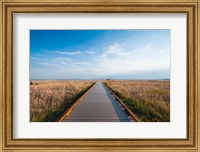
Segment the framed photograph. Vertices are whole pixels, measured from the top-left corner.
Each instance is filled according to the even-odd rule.
[[[183,1],[159,0],[142,1],[126,0],[107,1],[77,0],[73,1],[69,0],[2,0],[0,1],[1,9],[0,18],[1,22],[0,29],[1,33],[0,42],[0,61],[1,65],[0,94],[1,99],[0,112],[1,145],[0,149],[4,151],[128,151],[200,151],[199,117],[200,113],[199,92],[200,55],[199,50],[199,28],[200,0]]]

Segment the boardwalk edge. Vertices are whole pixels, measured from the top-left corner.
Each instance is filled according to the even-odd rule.
[[[104,87],[105,85],[106,87],[116,99],[124,108],[132,117],[136,122],[141,122],[140,119],[136,116],[137,115],[133,113],[126,105],[113,91],[106,85],[104,83]]]
[[[56,122],[60,122],[70,114],[78,103],[80,103],[83,98],[87,95],[94,86],[96,83],[97,82],[93,83],[89,89],[81,96],[65,111],[56,121]]]

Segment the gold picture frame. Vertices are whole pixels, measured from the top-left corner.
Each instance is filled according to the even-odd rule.
[[[188,151],[195,152],[200,151],[200,133],[199,129],[200,125],[200,95],[199,91],[200,87],[200,52],[199,54],[200,46],[199,42],[200,36],[200,32],[198,31],[200,28],[200,0],[108,0],[110,1],[102,0],[28,0],[30,1],[22,0],[0,0],[0,18],[1,22],[0,27],[0,61],[1,65],[0,70],[0,122],[0,133],[1,137],[0,142],[0,150],[3,151],[52,151],[81,151],[85,150],[90,151],[100,151],[104,150],[111,151],[158,151]],[[187,15],[187,139],[13,139],[13,60],[13,15],[16,13],[186,13]]]

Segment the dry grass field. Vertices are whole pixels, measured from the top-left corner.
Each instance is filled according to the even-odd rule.
[[[72,105],[74,101],[90,88],[94,83],[93,81],[79,80],[60,80],[56,81],[46,80],[31,80],[30,87],[30,121],[33,122],[37,122],[54,121],[71,105]]]
[[[151,122],[166,122],[170,121],[170,81],[168,80],[164,81],[158,80],[159,81],[143,80],[137,80],[117,81],[113,81],[111,80],[104,83],[119,96],[126,105],[142,120],[140,121]]]

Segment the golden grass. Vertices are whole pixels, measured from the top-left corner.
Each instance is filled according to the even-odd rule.
[[[93,81],[79,80],[62,80],[58,81],[44,80],[32,80],[30,84],[30,121],[33,122],[50,121],[54,121],[71,105],[72,105],[75,100],[79,97],[86,91],[87,91],[90,86],[95,83]]]
[[[167,80],[165,81],[137,80],[128,80],[124,81],[120,80],[122,81],[109,81],[105,82],[106,85],[118,95],[127,106],[142,120],[140,121],[155,122],[166,122],[170,121],[170,81]]]

